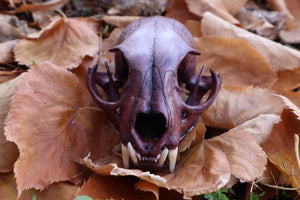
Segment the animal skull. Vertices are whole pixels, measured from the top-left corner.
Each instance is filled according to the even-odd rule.
[[[87,79],[89,91],[99,105],[107,114],[114,126],[120,133],[123,162],[126,168],[132,167],[144,170],[158,171],[168,162],[170,171],[173,172],[176,162],[179,143],[191,130],[199,117],[212,103],[216,97],[221,85],[221,77],[211,70],[211,76],[203,76],[204,66],[198,76],[195,75],[196,55],[201,55],[195,48],[192,36],[182,24],[175,20],[159,16],[155,16],[138,20],[130,24],[122,33],[116,46],[109,51],[115,52],[115,73],[111,73],[106,64],[107,72],[97,72],[97,65],[89,70]],[[107,95],[107,101],[100,97],[95,84],[100,85]],[[183,100],[182,95],[183,91],[181,87],[184,83],[189,92],[187,100]],[[202,97],[210,90],[207,100],[199,106]]]

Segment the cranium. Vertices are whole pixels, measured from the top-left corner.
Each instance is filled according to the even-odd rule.
[[[199,117],[212,103],[216,97],[221,85],[221,77],[210,69],[211,76],[203,76],[204,66],[199,75],[195,76],[196,55],[201,55],[195,48],[192,36],[182,24],[175,20],[159,16],[139,19],[132,23],[122,32],[117,45],[109,50],[115,53],[115,72],[111,73],[107,65],[107,72],[97,72],[97,65],[89,70],[87,79],[89,91],[99,105],[107,114],[115,128],[120,132],[120,136],[124,168],[132,167],[144,170],[156,171],[160,169],[167,163],[171,172],[174,170],[178,152],[178,146],[180,142],[191,130]],[[100,96],[95,84],[100,85],[106,94],[106,99]],[[183,99],[183,86],[188,90],[187,99]],[[209,97],[204,101],[200,101],[207,92]]]

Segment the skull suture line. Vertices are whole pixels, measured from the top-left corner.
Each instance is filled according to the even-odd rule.
[[[120,133],[123,162],[126,168],[132,167],[144,170],[157,171],[163,167],[165,163],[168,163],[170,171],[174,172],[178,151],[178,146],[180,142],[193,127],[199,117],[212,103],[216,97],[221,86],[221,77],[211,70],[211,76],[203,76],[204,66],[198,76],[195,75],[196,55],[201,55],[195,48],[192,36],[184,26],[176,20],[158,16],[138,20],[128,25],[122,33],[118,41],[118,45],[109,50],[115,53],[115,73],[111,73],[107,66],[107,72],[97,72],[97,65],[89,70],[87,79],[89,91],[101,108],[105,111],[113,125]],[[108,97],[107,101],[100,97],[95,84],[100,85]],[[187,100],[183,100],[181,87],[184,83],[189,92]],[[210,90],[207,101],[199,105],[202,98]]]

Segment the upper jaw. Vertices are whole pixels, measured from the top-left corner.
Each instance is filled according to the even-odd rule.
[[[165,146],[159,153],[155,154],[144,154],[138,153],[138,152],[133,146],[131,142],[127,142],[127,144],[121,144],[122,157],[124,166],[125,168],[129,168],[131,166],[143,170],[147,170],[153,172],[159,171],[164,165],[166,163],[170,164],[169,165],[169,169],[171,173],[174,171],[176,164],[178,152],[178,146],[173,149],[169,149]]]

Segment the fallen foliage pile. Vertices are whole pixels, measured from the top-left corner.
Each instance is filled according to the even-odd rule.
[[[27,4],[18,0],[1,0],[0,9],[0,199],[31,199],[34,192],[38,199],[73,199],[81,195],[86,195],[96,199],[197,199],[198,195],[232,187],[236,184],[246,182],[285,186],[300,188],[299,136],[300,132],[300,53],[297,48],[300,42],[300,2],[295,0],[285,1],[268,0],[265,4],[249,0],[237,1],[185,0],[153,1],[149,4],[123,5],[121,0],[108,5],[99,0],[99,5],[81,5],[79,10],[74,9],[75,5],[65,0],[54,0],[43,3],[33,1]],[[196,48],[203,54],[197,58],[197,74],[204,64],[222,75],[223,86],[213,105],[202,116],[202,120],[182,142],[179,147],[179,159],[173,174],[165,171],[154,174],[134,169],[124,169],[120,152],[120,140],[119,135],[110,124],[104,112],[99,110],[87,90],[85,81],[88,68],[100,63],[100,68],[104,69],[103,62],[108,61],[113,70],[115,55],[107,50],[115,45],[120,34],[124,27],[140,17],[129,15],[153,15],[162,13],[185,24],[194,37]],[[275,195],[271,190],[264,198],[271,197]],[[90,8],[92,17],[85,16]],[[82,17],[72,17],[75,13],[80,13]],[[62,11],[70,15],[66,17]]]

